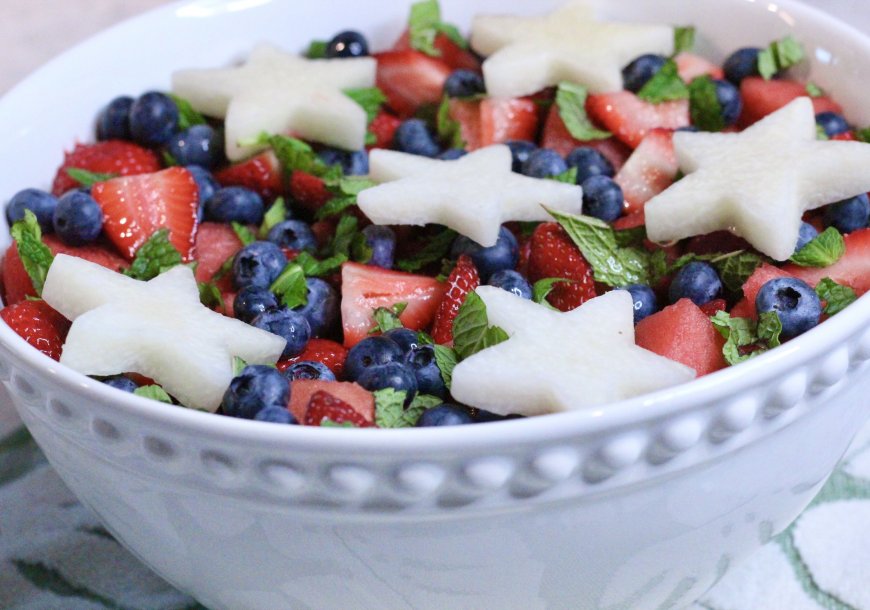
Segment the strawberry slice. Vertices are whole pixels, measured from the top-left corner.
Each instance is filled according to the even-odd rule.
[[[458,46],[446,36],[440,33],[436,35],[433,46],[440,52],[439,59],[445,63],[451,70],[462,69],[466,69],[480,72],[481,66],[480,60],[471,52]],[[410,43],[408,31],[406,29],[402,34],[393,47],[393,51],[403,51],[412,50]]]
[[[240,186],[245,187],[258,193],[266,200],[270,200],[283,192],[283,179],[281,165],[273,151],[269,150],[256,155],[248,159],[229,166],[215,173],[215,178],[223,186]]]
[[[783,80],[765,80],[760,77],[747,77],[741,82],[740,91],[743,102],[743,110],[737,125],[744,128],[754,123],[781,108],[798,97],[808,96],[806,85],[799,82]],[[828,111],[842,114],[842,107],[827,96],[811,98],[815,114]]]
[[[65,153],[64,160],[57,172],[52,185],[52,194],[59,196],[71,189],[79,186],[78,182],[69,176],[66,170],[70,168],[77,168],[97,173],[110,173],[125,176],[155,172],[161,168],[160,160],[154,152],[129,142],[118,140],[108,140],[91,144],[77,144],[71,152]]]
[[[228,224],[212,222],[203,222],[198,227],[195,242],[195,254],[197,265],[195,275],[198,282],[210,282],[214,275],[228,259],[236,253],[243,245],[233,228]],[[229,290],[230,274],[221,279],[221,289]]]
[[[379,307],[391,308],[398,303],[404,303],[408,305],[399,317],[404,326],[413,330],[422,330],[430,325],[446,288],[444,284],[431,277],[387,270],[375,267],[353,263],[343,263],[342,268],[342,290],[341,311],[345,347],[351,347],[368,335],[369,330],[375,326],[372,316],[374,310]]]
[[[198,188],[191,173],[183,167],[173,167],[155,173],[138,176],[123,177],[96,184],[92,187],[92,195],[101,207],[104,215],[104,232],[124,256],[132,260],[138,249],[157,229],[169,228],[169,239],[186,261],[192,260],[197,222]]]
[[[480,104],[480,146],[486,146],[512,140],[535,140],[538,128],[538,107],[532,99],[528,98],[502,99],[486,98]]]
[[[331,340],[319,338],[312,338],[306,346],[302,353],[294,357],[278,362],[276,367],[280,370],[283,371],[293,364],[300,361],[314,361],[322,363],[334,373],[337,378],[341,378],[343,372],[348,350],[338,343]]]
[[[321,207],[333,197],[321,178],[298,170],[294,170],[291,175],[289,185],[289,190],[293,200],[301,206],[311,211],[315,211]]]
[[[629,91],[620,92],[591,95],[587,98],[586,108],[590,117],[596,123],[601,125],[621,141],[633,148],[637,147],[646,135],[653,129],[660,128],[673,130],[690,125],[688,100],[680,100],[655,104],[645,102]]]
[[[382,52],[375,55],[377,62],[376,84],[387,96],[389,106],[402,118],[410,117],[422,104],[437,103],[441,100],[444,83],[452,70],[447,64],[440,60],[412,50]]]
[[[474,264],[469,256],[463,254],[459,258],[447,281],[447,288],[436,312],[432,330],[432,338],[439,344],[452,345],[453,337],[453,323],[460,308],[464,302],[467,294],[476,289],[480,284],[479,274]]]
[[[623,191],[625,199],[625,212],[630,213],[641,210],[647,201],[664,190],[673,183],[679,169],[672,141],[672,131],[656,129],[649,132],[616,175],[614,179]]]
[[[6,307],[0,311],[0,318],[31,345],[53,359],[59,360],[65,339],[70,326],[69,321],[43,301],[31,301],[25,300]]]
[[[561,226],[556,223],[543,223],[536,228],[531,237],[528,271],[530,281],[534,282],[548,278],[561,278],[573,281],[556,283],[547,298],[552,305],[561,311],[568,311],[580,306],[584,302],[597,296],[591,269],[581,252]]]
[[[369,132],[373,134],[375,138],[375,142],[370,148],[391,148],[395,132],[401,123],[401,119],[381,109],[369,125]]]
[[[475,150],[481,147],[481,101],[454,99],[449,100],[449,116],[460,124],[460,131],[462,139],[466,144],[465,148],[470,151]]]
[[[720,80],[724,78],[724,73],[721,67],[698,55],[687,52],[681,52],[674,58],[679,75],[687,84],[697,77],[707,75],[714,79]]]
[[[612,137],[607,139],[587,141],[576,140],[569,132],[562,119],[557,107],[553,105],[550,110],[545,121],[540,143],[541,147],[550,148],[557,151],[562,157],[566,156],[577,147],[584,146],[594,148],[600,152],[613,166],[616,171],[620,169],[631,153],[630,149],[617,139]]]
[[[848,131],[842,133],[836,134],[830,138],[831,140],[844,141],[856,141],[857,139],[853,131]]]
[[[834,264],[823,268],[801,267],[790,263],[784,267],[783,271],[793,275],[814,286],[823,278],[828,277],[840,284],[846,285],[852,288],[859,297],[870,290],[870,229],[866,228],[854,231],[844,236],[846,250],[844,255]]]
[[[324,394],[346,405],[347,409],[341,409],[342,415],[351,418],[342,421],[351,421],[356,424],[365,427],[372,426],[374,421],[374,398],[372,393],[355,383],[349,382],[338,382],[314,380],[296,380],[291,383],[291,399],[288,407],[298,421],[310,425],[319,425],[324,417],[329,417],[333,422],[342,423],[336,418],[338,413],[331,415],[324,413],[322,407],[310,412],[311,400],[317,394]]]

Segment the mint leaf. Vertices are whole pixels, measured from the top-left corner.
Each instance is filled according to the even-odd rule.
[[[356,196],[342,196],[338,197],[334,197],[316,211],[315,218],[319,220],[333,216],[345,211],[348,208],[356,205]]]
[[[270,291],[273,292],[283,305],[290,309],[304,305],[308,302],[307,296],[308,290],[305,275],[302,267],[294,262],[287,265],[281,273],[270,286]]]
[[[548,179],[567,184],[576,185],[578,171],[578,167],[569,167],[566,171],[549,177]]]
[[[870,127],[865,128],[854,130],[854,135],[858,141],[866,143],[870,143]]]
[[[357,426],[352,421],[336,422],[328,417],[324,417],[321,421],[319,425],[322,427],[343,428],[356,428]]]
[[[845,243],[843,237],[835,227],[828,227],[799,250],[790,257],[790,261],[801,266],[810,267],[826,267],[831,265],[841,258],[845,252]]]
[[[333,184],[328,184],[330,192],[334,193],[334,197],[324,205],[316,212],[315,217],[318,220],[341,213],[346,209],[356,204],[358,194],[365,189],[374,187],[378,184],[364,176],[339,177]]]
[[[403,311],[407,308],[407,303],[403,302],[394,304],[391,308],[383,307],[378,307],[372,313],[372,317],[376,325],[370,330],[368,334],[384,333],[390,330],[404,327],[399,317]]]
[[[816,139],[821,141],[825,141],[830,139],[825,130],[820,124],[816,124]]]
[[[330,168],[323,162],[310,145],[299,139],[290,136],[280,135],[273,135],[263,132],[250,143],[266,145],[272,148],[283,168],[288,174],[297,170],[320,177],[324,177],[330,172]]]
[[[695,41],[696,30],[693,26],[679,27],[680,26],[674,28],[674,55],[684,52],[692,51],[694,47]]]
[[[615,230],[615,235],[617,243],[620,247],[635,246],[642,246],[647,235],[645,226],[633,227],[635,228]]]
[[[454,348],[459,356],[464,359],[484,349],[498,344],[510,338],[503,329],[495,326],[489,326],[485,304],[476,292],[469,292],[458,312],[453,324]]]
[[[273,227],[287,218],[287,210],[283,197],[278,197],[272,204],[266,212],[258,231],[258,235],[261,239],[265,238]]]
[[[151,385],[141,386],[135,389],[133,393],[138,396],[170,404],[172,403],[172,399],[161,386],[154,384]]]
[[[824,91],[813,82],[807,82],[806,87],[806,91],[809,96],[813,98],[816,98],[824,96]]]
[[[248,227],[232,220],[231,226],[236,235],[243,245],[245,246],[257,241],[257,237]]]
[[[663,250],[656,250],[649,256],[649,281],[651,286],[657,286],[670,272],[670,267],[667,260],[667,253]]]
[[[759,313],[759,320],[757,326],[757,333],[759,341],[766,343],[769,348],[778,347],[781,343],[780,337],[782,330],[782,323],[776,311],[768,311]]]
[[[456,232],[450,229],[445,229],[427,241],[424,247],[418,251],[412,257],[397,261],[396,268],[408,272],[414,272],[428,265],[436,262],[446,257],[449,252],[451,246],[457,235]]]
[[[167,150],[162,150],[161,153],[164,165],[167,167],[171,167],[178,166],[179,164],[176,158]]]
[[[668,59],[661,69],[647,81],[637,94],[639,98],[654,104],[670,101],[680,100],[689,98],[689,90],[685,83],[679,75],[677,66],[673,59]]]
[[[688,87],[689,95],[691,124],[704,131],[720,131],[726,126],[722,114],[722,108],[717,96],[715,83],[709,75],[703,75],[692,80]]]
[[[725,288],[730,291],[735,293],[741,290],[746,281],[752,274],[765,261],[762,257],[754,253],[745,251],[738,251],[716,256],[710,262],[716,269]]]
[[[434,396],[418,394],[405,409],[406,392],[396,390],[392,388],[384,388],[373,393],[375,398],[375,425],[380,428],[400,428],[413,427],[419,418],[426,409],[442,404],[443,400]]]
[[[465,148],[466,144],[462,137],[461,128],[461,124],[450,116],[450,99],[445,95],[439,105],[436,116],[436,128],[439,139],[446,144],[448,148]]]
[[[434,348],[436,365],[438,366],[441,376],[449,391],[452,383],[452,376],[453,370],[458,363],[459,359],[458,355],[454,349],[444,345],[435,344]]]
[[[351,98],[366,112],[367,118],[367,122],[369,125],[378,113],[381,107],[388,100],[383,91],[377,87],[364,88],[348,89],[344,90],[344,94]]]
[[[93,172],[83,169],[74,167],[70,167],[65,169],[69,176],[83,187],[90,187],[97,183],[109,180],[118,176],[118,174],[110,173],[101,173]]]
[[[233,356],[232,365],[233,377],[239,376],[247,365],[246,361],[241,358],[237,356]]]
[[[561,278],[544,278],[534,283],[532,287],[532,298],[533,302],[544,305],[552,309],[554,308],[546,301],[547,297],[552,291],[556,283],[570,283],[574,281],[572,280]]]
[[[318,40],[312,40],[305,54],[306,57],[310,59],[325,59],[328,45],[328,41]]]
[[[778,73],[803,61],[805,57],[804,51],[801,45],[790,35],[778,41],[774,41],[765,49],[759,53],[757,66],[759,73],[765,80],[769,80]]]
[[[49,248],[42,242],[42,232],[35,214],[30,209],[25,209],[23,219],[15,222],[10,231],[13,239],[16,243],[19,257],[25,270],[30,278],[37,295],[41,295],[46,277],[54,257]]]
[[[301,266],[306,277],[321,277],[336,272],[348,259],[346,255],[337,254],[322,260],[315,259],[310,253],[304,251],[299,253],[293,262],[298,265]]]
[[[176,95],[169,93],[168,95],[174,102],[178,110],[179,115],[178,130],[183,131],[195,125],[205,124],[206,120],[202,114],[193,108],[190,102]]]
[[[123,271],[124,275],[140,280],[146,281],[173,267],[182,263],[182,255],[169,240],[169,229],[158,229],[137,251],[135,257],[130,267]]]
[[[341,217],[337,223],[334,235],[330,244],[330,250],[335,253],[349,257],[354,236],[358,233],[358,219],[352,215],[348,214]]]
[[[223,312],[223,297],[221,292],[217,285],[212,282],[198,282],[200,301],[203,305],[211,309],[220,308]]]
[[[548,213],[563,227],[580,250],[593,270],[595,281],[616,287],[639,283],[648,284],[650,255],[644,250],[634,247],[620,247],[617,242],[615,232],[609,224],[595,217],[568,214],[549,209]]]
[[[610,138],[612,133],[596,128],[587,115],[585,105],[588,94],[587,89],[581,85],[564,81],[558,84],[555,100],[560,116],[571,136],[578,140],[585,141]]]
[[[353,238],[351,242],[351,257],[354,261],[365,264],[369,263],[373,255],[373,250],[369,244],[365,236],[362,232],[358,232]]]
[[[815,286],[815,291],[824,304],[823,312],[829,315],[833,315],[841,311],[856,300],[857,296],[855,292],[851,287],[839,284],[832,280],[831,278],[825,277]]]
[[[439,4],[436,0],[425,0],[412,4],[409,19],[409,39],[411,47],[433,57],[437,57],[442,54],[434,45],[436,34],[442,33],[458,46],[463,49],[467,48],[467,43],[455,26],[442,22]]]
[[[710,318],[715,328],[726,340],[722,351],[727,363],[733,365],[748,359],[758,352],[742,353],[740,348],[752,345],[758,341],[756,322],[748,318],[732,318],[728,312],[720,311]]]

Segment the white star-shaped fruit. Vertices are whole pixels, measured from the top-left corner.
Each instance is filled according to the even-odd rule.
[[[807,96],[797,99],[740,133],[675,133],[673,140],[679,166],[686,176],[646,203],[645,214],[647,233],[650,239],[661,243],[720,230],[728,230],[744,238],[759,251],[781,262],[794,254],[803,212],[870,191],[870,145],[858,142],[818,141],[812,102]]]
[[[550,309],[496,287],[481,286],[476,291],[486,305],[489,323],[505,330],[510,337],[507,341],[481,351],[460,362],[453,370],[451,393],[458,401],[502,415],[513,414],[533,415],[591,407],[624,399],[688,381],[696,375],[693,369],[634,345],[633,300],[627,291],[615,290],[586,302],[577,309],[564,313]]]
[[[147,282],[132,279],[80,258],[58,254],[50,267],[43,289],[43,300],[73,322],[59,361],[82,374],[104,376],[134,371],[152,378],[185,406],[215,412],[233,376],[232,360],[236,355],[250,364],[275,364],[286,342],[283,338],[212,311],[201,304],[197,284],[191,269],[185,266],[177,266]]]
[[[595,94],[622,90],[622,68],[638,56],[648,53],[670,55],[673,50],[673,29],[666,25],[637,24],[597,21],[592,9],[584,3],[575,1],[548,15],[528,17],[501,15],[481,15],[473,18],[470,45],[479,53],[487,57],[483,64],[483,73],[488,94],[494,97],[515,97],[531,94],[564,81],[582,84]]]
[[[273,134],[292,133],[302,138],[349,150],[363,149],[367,123],[366,112],[344,93],[344,89],[373,87],[375,82],[376,60],[370,57],[314,60],[286,53],[268,44],[259,44],[253,51],[245,64],[234,68],[184,70],[173,73],[172,86],[174,93],[189,101],[194,108],[206,115],[225,119],[226,153],[230,160],[238,160],[257,150],[256,146],[239,144],[254,139],[262,132]]]
[[[375,224],[418,225],[436,223],[445,225],[487,247],[496,243],[500,226],[507,221],[544,221],[550,218],[543,206],[560,211],[579,213],[582,206],[582,187],[551,180],[531,178],[511,171],[512,154],[506,145],[491,145],[451,161],[434,160],[416,155],[380,149],[373,150],[370,155],[370,177],[381,184],[362,191],[358,196],[358,206]]]

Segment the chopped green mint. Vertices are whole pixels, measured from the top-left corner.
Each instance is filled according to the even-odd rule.
[[[692,80],[688,87],[689,93],[691,123],[702,131],[721,131],[725,126],[722,114],[722,108],[717,95],[715,81],[708,75],[703,75]]]
[[[288,264],[281,273],[275,280],[270,287],[270,291],[276,295],[283,305],[291,309],[300,306],[305,305],[307,301],[308,290],[304,271],[301,265],[294,262]]]
[[[411,47],[433,57],[441,56],[441,52],[434,45],[437,34],[443,34],[456,45],[463,49],[467,48],[467,43],[455,26],[441,21],[440,7],[437,0],[424,0],[412,4],[409,19],[409,38]]]
[[[182,257],[180,253],[170,241],[168,229],[158,229],[137,251],[135,257],[130,267],[123,271],[124,274],[138,280],[149,280],[169,269],[182,263]]]
[[[831,265],[841,258],[845,252],[845,245],[844,238],[836,228],[830,226],[791,256],[790,261],[801,266],[812,267],[826,267]]]
[[[271,229],[276,225],[286,219],[287,215],[286,205],[283,197],[278,197],[269,208],[264,215],[263,221],[258,231],[258,235],[262,240],[266,237]]]
[[[193,108],[190,102],[180,97],[170,93],[169,97],[174,101],[179,113],[178,130],[185,130],[195,125],[206,124],[206,119],[202,114]]]
[[[611,132],[597,129],[587,115],[585,105],[588,94],[587,89],[581,85],[563,81],[558,85],[555,100],[561,117],[571,136],[578,140],[585,141],[610,138]]]
[[[318,40],[312,40],[305,54],[308,59],[325,59],[328,45],[328,41]]]
[[[670,101],[680,100],[689,98],[689,90],[685,83],[678,73],[677,65],[673,59],[668,59],[659,71],[645,83],[638,93],[638,97],[648,102],[655,104]]]
[[[857,299],[857,295],[851,287],[839,284],[832,280],[831,278],[825,277],[817,285],[815,290],[820,299],[824,302],[824,307],[823,312],[829,315],[833,315],[840,312]]]
[[[83,187],[90,187],[97,183],[109,180],[118,176],[118,174],[110,173],[103,173],[93,172],[83,169],[74,167],[70,167],[65,169],[69,176]]]
[[[369,332],[369,334],[384,333],[390,330],[404,327],[399,317],[403,311],[407,308],[407,303],[395,303],[391,308],[383,307],[379,307],[374,310],[372,315],[375,325]]]
[[[16,244],[19,256],[25,270],[30,278],[37,295],[41,295],[46,277],[54,257],[49,248],[42,242],[42,232],[35,214],[30,209],[25,209],[24,218],[14,223],[11,229],[11,235]]]
[[[247,226],[232,220],[231,226],[236,235],[243,245],[248,245],[258,240],[256,236]]]
[[[459,360],[458,355],[454,349],[444,345],[436,344],[434,347],[436,363],[447,388],[450,389],[452,382],[452,372]]]
[[[397,261],[396,268],[408,272],[414,272],[428,265],[436,262],[446,257],[449,252],[451,246],[457,235],[456,232],[450,229],[445,229],[426,242],[425,246],[415,253],[412,257]]]
[[[510,338],[504,330],[496,326],[489,326],[485,304],[476,292],[469,292],[458,312],[453,324],[454,349],[461,358],[466,358],[484,349],[498,344]]]
[[[436,123],[437,135],[442,142],[445,142],[448,148],[465,148],[466,144],[462,137],[461,128],[461,124],[450,116],[450,99],[445,95],[438,107],[436,118]]]
[[[804,51],[801,45],[790,35],[778,41],[774,41],[765,49],[760,52],[758,58],[758,69],[759,73],[765,80],[769,80],[778,73],[803,61],[805,57]]]
[[[674,27],[674,56],[682,52],[689,52],[694,48],[696,31],[695,27],[689,26],[684,27]]]
[[[151,385],[143,386],[136,388],[133,392],[135,395],[170,404],[172,403],[172,399],[161,386],[154,384]]]

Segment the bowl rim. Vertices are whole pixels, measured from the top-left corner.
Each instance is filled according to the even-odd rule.
[[[210,435],[237,441],[287,445],[310,450],[339,447],[343,450],[381,453],[413,451],[428,452],[472,447],[478,449],[522,442],[537,442],[624,428],[648,420],[690,412],[691,408],[718,402],[742,390],[797,370],[797,366],[831,350],[854,334],[854,330],[870,324],[870,295],[864,295],[844,310],[802,335],[777,348],[736,366],[732,366],[682,384],[631,398],[594,407],[513,420],[489,422],[485,425],[392,429],[355,429],[351,432],[311,426],[278,426],[271,423],[237,419],[163,403],[117,390],[61,364],[33,348],[6,324],[0,324],[0,345],[39,375],[47,375],[64,391],[81,394],[126,416],[149,420],[167,426],[197,429]],[[870,38],[849,24],[796,0],[777,0],[778,10],[790,12],[814,23],[822,30],[835,30],[870,59]],[[179,0],[127,19],[88,38],[52,59],[18,83],[3,96],[3,102],[63,58],[108,33],[128,26],[133,22],[162,13],[172,13],[197,0]]]

